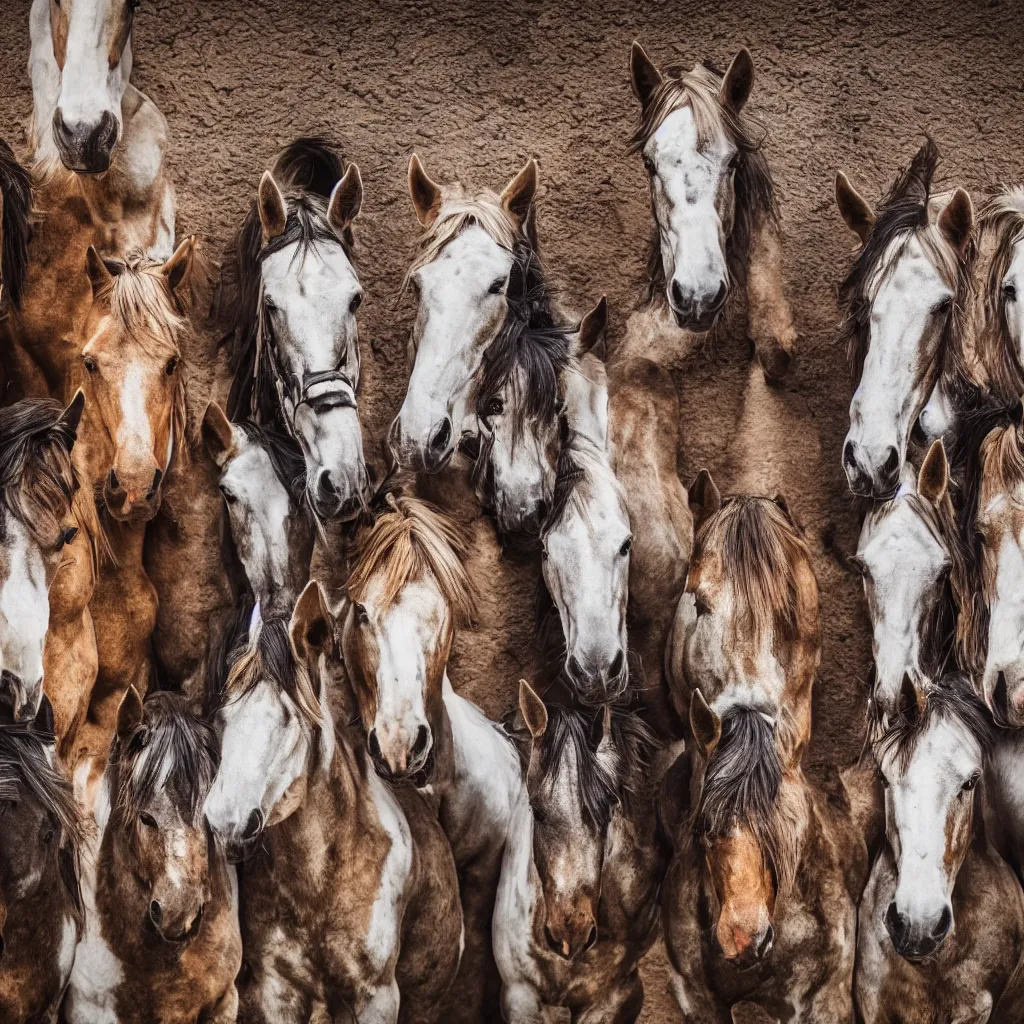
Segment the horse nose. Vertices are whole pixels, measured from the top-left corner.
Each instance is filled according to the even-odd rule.
[[[723,281],[720,285],[715,297],[705,306],[709,313],[716,313],[720,311],[724,305],[727,297],[728,291],[727,284]]]
[[[886,457],[879,473],[878,482],[880,492],[888,492],[895,488],[898,481],[899,469],[899,456],[895,447],[889,445]]]
[[[901,913],[893,900],[889,905],[885,915],[885,927],[896,950],[901,953],[906,949],[910,932],[910,921],[909,917]]]
[[[947,904],[943,909],[938,922],[931,932],[930,937],[937,947],[947,936],[952,927],[952,913],[950,908]]]
[[[152,501],[156,496],[159,490],[163,474],[159,467],[155,472],[151,486],[147,491],[145,496],[147,501]]]
[[[616,680],[621,675],[625,658],[623,648],[619,648],[609,667],[609,680]]]
[[[426,725],[422,725],[418,728],[416,740],[412,748],[412,758],[414,762],[425,755],[428,751],[432,741],[430,729]]]
[[[58,107],[53,116],[52,123],[54,138],[63,162],[71,169],[92,173],[101,173],[109,168],[111,154],[116,143],[118,129],[116,117],[109,111],[104,111],[97,122],[91,127],[87,124],[67,124],[62,110]]]
[[[120,481],[115,470],[112,467],[109,472],[108,479],[109,488],[113,492],[119,492],[122,490]]]
[[[163,913],[161,904],[155,899],[151,902],[149,910],[151,919],[154,925],[160,927],[162,920]]]
[[[451,418],[446,416],[435,430],[432,435],[429,442],[431,451],[437,455],[441,455],[446,452],[451,440],[452,432],[452,425]]]
[[[258,838],[262,832],[264,825],[264,817],[262,813],[258,808],[251,812],[246,825],[242,833],[242,840],[245,842],[250,842]]]

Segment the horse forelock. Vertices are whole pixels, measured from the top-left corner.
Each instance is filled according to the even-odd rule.
[[[413,497],[390,495],[386,510],[378,514],[373,524],[359,540],[356,558],[346,587],[352,600],[358,602],[364,599],[371,581],[382,577],[381,599],[384,608],[392,607],[408,584],[430,574],[458,622],[471,622],[476,612],[476,592],[465,566],[468,545],[454,522],[433,505]]]

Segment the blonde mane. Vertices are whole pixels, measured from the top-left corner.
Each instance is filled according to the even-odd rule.
[[[476,610],[476,594],[464,564],[468,546],[453,522],[432,505],[417,498],[388,495],[388,510],[378,515],[373,525],[360,541],[356,561],[350,575],[347,588],[350,598],[358,603],[364,598],[371,581],[383,575],[383,602],[385,608],[393,606],[406,586],[428,574],[434,579],[459,622],[472,621]]]

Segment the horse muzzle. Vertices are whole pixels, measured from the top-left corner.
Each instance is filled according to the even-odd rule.
[[[113,152],[119,137],[119,126],[116,117],[109,111],[104,111],[97,122],[67,122],[59,105],[53,116],[52,131],[56,147],[61,160],[67,169],[76,173],[97,174],[105,172],[109,169]]]
[[[111,515],[119,521],[136,523],[150,521],[161,507],[163,472],[157,467],[151,481],[144,485],[139,485],[134,482],[126,482],[112,467],[104,484],[103,491],[104,502]]]
[[[435,751],[431,731],[427,725],[420,725],[417,731],[416,739],[411,748],[396,744],[394,750],[382,748],[376,728],[371,729],[367,738],[368,749],[376,774],[385,781],[392,784],[409,784],[419,789],[431,783],[435,766]]]
[[[937,920],[933,924],[925,925],[912,921],[909,915],[900,912],[894,900],[887,909],[884,921],[886,929],[897,953],[903,958],[912,963],[920,962],[935,954],[943,943],[951,930],[953,921],[951,908],[947,905],[943,907]]]

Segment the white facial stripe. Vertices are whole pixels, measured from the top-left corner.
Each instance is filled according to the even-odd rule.
[[[127,369],[121,394],[122,418],[117,430],[116,442],[118,449],[129,449],[136,452],[154,452],[155,444],[148,409],[150,402],[149,389],[144,366],[137,362],[132,362]]]
[[[1011,529],[1004,529],[1000,535],[996,558],[995,592],[990,603],[990,613],[988,647],[984,679],[985,693],[991,695],[995,687],[999,671],[1005,673],[1009,696],[1012,701],[1024,681],[1024,536],[1016,536]]]
[[[48,593],[45,564],[38,546],[23,524],[9,515],[6,524],[7,539],[4,553],[10,571],[0,587],[0,666],[20,679],[23,687],[19,697],[31,706],[38,705],[43,677],[43,651],[49,616]]]

